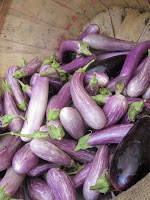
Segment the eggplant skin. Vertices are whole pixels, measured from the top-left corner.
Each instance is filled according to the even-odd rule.
[[[110,178],[111,182],[115,188],[116,189],[120,191],[124,191],[130,187],[150,172],[150,116],[145,116],[141,118],[135,123],[135,124],[129,131],[118,146],[116,151],[111,162],[110,173]]]

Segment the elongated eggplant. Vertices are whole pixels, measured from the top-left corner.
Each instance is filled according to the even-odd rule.
[[[31,97],[32,91],[32,87],[28,85],[23,83],[23,82],[18,79],[17,80],[20,84],[22,88],[22,91],[29,97]]]
[[[37,78],[39,75],[39,73],[35,73],[31,76],[30,81],[30,86],[33,87],[35,83]]]
[[[78,142],[78,144],[74,150],[75,151],[79,151],[77,150],[84,149],[91,148],[91,147],[103,144],[120,143],[123,138],[133,126],[134,124],[132,123],[130,124],[119,124],[111,126],[108,127],[98,131],[96,131],[90,134],[83,136]]]
[[[143,94],[142,97],[144,99],[150,99],[150,82],[147,88]]]
[[[32,152],[30,147],[30,143],[28,143],[23,146],[23,147],[18,150],[14,156],[12,161],[12,165],[14,169],[17,172],[15,173],[21,174],[25,174],[29,172],[31,170],[36,167],[39,161],[39,158]]]
[[[85,200],[95,200],[99,198],[100,192],[97,190],[94,191],[90,190],[90,187],[96,184],[98,178],[100,177],[104,170],[106,170],[108,168],[108,164],[109,150],[107,145],[101,145],[98,150],[94,159],[92,163],[89,171],[84,183],[83,188],[83,195]]]
[[[84,37],[91,34],[99,34],[100,30],[100,27],[96,24],[91,24],[78,36],[77,40],[83,40]]]
[[[29,195],[32,200],[54,200],[54,198],[51,188],[49,187],[48,186],[46,182],[38,178],[32,178],[28,179],[27,183]]]
[[[53,168],[49,170],[46,176],[46,179],[49,186],[51,188],[54,195],[54,199],[61,200],[76,200],[76,198],[75,189],[73,184],[70,178],[65,171],[62,170],[58,168]]]
[[[145,63],[146,62],[147,62],[148,57],[146,57],[142,59],[133,73],[132,77],[133,77],[138,74],[143,67],[143,66]]]
[[[128,51],[124,51],[122,52],[114,52],[102,53],[98,55],[96,55],[96,60],[100,60],[98,61],[103,60],[116,56],[123,55],[126,55],[130,52]]]
[[[126,51],[130,50],[134,47],[134,43],[132,42],[127,41],[118,39],[111,37],[106,36],[98,34],[92,34],[85,36],[83,39],[84,42],[88,44],[91,48],[98,50],[109,51],[107,52],[114,51]]]
[[[13,199],[16,199],[25,200],[25,195],[24,188],[21,186],[20,186],[16,193],[15,194],[14,196],[13,194]]]
[[[80,150],[76,152],[74,150],[77,145],[77,141],[69,139],[63,139],[59,141],[57,140],[53,140],[49,138],[47,140],[49,141],[55,145],[63,151],[67,153],[70,157],[82,163],[86,163],[90,162],[94,159],[95,155],[95,151],[91,150]]]
[[[75,109],[71,107],[64,107],[60,112],[60,120],[64,128],[73,138],[77,140],[85,134],[85,129],[83,120],[80,115],[78,111]]]
[[[38,74],[42,77],[47,77],[52,80],[55,81],[60,81],[60,76],[56,69],[50,65],[46,65],[42,67],[40,71],[40,74]]]
[[[2,118],[5,114],[4,113],[4,100],[1,88],[0,89],[0,115]],[[0,128],[0,133],[3,133],[5,131],[6,127],[2,127],[1,121],[0,124],[1,125]]]
[[[110,172],[110,178],[111,182],[115,188],[117,190],[122,191],[127,189],[130,187],[147,174],[150,170],[150,161],[149,157],[150,153],[149,149],[150,143],[150,119],[149,115],[144,117],[140,118],[130,130],[118,146],[111,163]]]
[[[6,80],[8,84],[8,85],[12,90],[14,97],[15,100],[18,107],[19,108],[24,111],[26,110],[27,106],[27,104],[23,93],[19,84],[17,80],[13,77],[15,72],[20,69],[18,66],[13,66],[9,68],[6,75]]]
[[[32,75],[37,72],[37,70],[41,67],[42,63],[41,61],[37,59],[34,59],[32,60],[27,64],[19,70],[17,70],[14,74],[15,77],[19,79],[23,77],[31,76]]]
[[[64,152],[61,150],[56,146],[50,142],[42,139],[33,139],[30,143],[31,151],[32,149],[33,153],[44,160],[58,164],[65,165],[63,166],[67,166],[71,165],[72,161],[70,157]]]
[[[102,72],[108,75],[109,79],[110,78],[114,77],[119,74],[120,70],[121,70],[123,65],[126,58],[126,55],[118,55],[120,56],[116,56],[103,60],[97,60],[89,66],[87,70],[86,69],[87,74],[89,72]]]

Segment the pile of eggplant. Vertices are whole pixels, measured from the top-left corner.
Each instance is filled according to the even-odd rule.
[[[15,199],[20,199],[24,200],[29,198],[24,194],[27,192],[31,200],[73,200],[77,199],[94,200],[106,200],[111,199],[138,182],[143,177],[150,172],[150,60],[150,41],[145,41],[138,44],[131,42],[110,37],[100,34],[100,30],[99,26],[91,23],[77,39],[69,39],[62,42],[59,48],[59,52],[44,60],[34,59],[27,63],[23,58],[19,66],[11,66],[8,70],[0,92],[0,199],[4,200]],[[83,196],[79,198],[81,192]]]

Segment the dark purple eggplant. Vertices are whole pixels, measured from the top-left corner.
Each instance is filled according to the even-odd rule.
[[[150,170],[150,152],[149,148],[150,144],[150,119],[149,115],[144,117],[140,118],[130,130],[118,146],[111,163],[110,172],[110,179],[112,184],[115,188],[117,190],[122,191],[127,189],[130,187],[146,175]]]
[[[121,55],[126,55],[130,52],[128,51],[125,51],[121,52],[114,52],[102,53],[98,55],[96,55],[96,60],[101,61],[99,60],[104,60],[109,58]]]
[[[83,39],[84,42],[88,44],[91,48],[98,50],[109,51],[107,52],[114,51],[126,51],[130,50],[134,47],[134,43],[129,41],[122,40],[107,36],[98,34],[92,34],[85,36]]]
[[[108,75],[109,79],[110,78],[114,77],[119,74],[120,70],[121,70],[123,65],[126,58],[126,55],[118,55],[120,56],[115,56],[101,61],[97,60],[89,66],[87,70],[86,69],[87,74],[89,72],[102,72]]]
[[[36,167],[39,161],[39,158],[32,152],[30,147],[30,143],[28,143],[26,144],[17,151],[13,158],[12,163],[13,169],[17,172],[15,173],[21,174],[25,174],[29,172],[31,170]]]
[[[51,188],[49,187],[48,186],[46,182],[38,178],[31,178],[27,180],[27,184],[29,195],[32,200],[54,200],[54,198]]]
[[[25,195],[24,188],[22,186],[20,187],[19,188],[15,194],[16,195],[12,195],[14,196],[11,198],[21,200],[25,200]]]
[[[92,162],[93,158],[94,160],[95,155],[95,151],[91,150],[80,150],[76,152],[74,150],[77,145],[77,141],[69,139],[63,139],[59,141],[57,140],[53,140],[49,138],[47,140],[54,144],[55,145],[63,151],[66,152],[69,156],[75,160],[80,161],[78,162],[85,163]]]
[[[24,111],[26,111],[27,106],[27,102],[26,101],[23,93],[19,84],[17,80],[13,77],[15,72],[20,69],[18,66],[13,66],[9,68],[6,75],[6,80],[8,84],[8,85],[12,90],[14,97],[15,100],[18,107],[19,108]]]
[[[99,198],[100,192],[97,190],[94,191],[90,190],[90,187],[95,185],[97,183],[97,179],[102,175],[103,171],[107,169],[108,167],[109,150],[107,145],[101,145],[97,151],[97,152],[94,159],[92,163],[89,171],[84,183],[83,188],[83,195],[85,200],[95,200]]]
[[[91,34],[99,34],[100,30],[99,26],[96,24],[91,24],[78,36],[77,40],[83,40],[84,37]]]
[[[30,81],[30,86],[33,87],[35,83],[37,78],[39,75],[39,73],[35,73],[31,76]]]
[[[88,84],[85,88],[86,91],[90,96],[94,96],[98,94],[99,87],[98,86],[98,81],[96,85],[94,83],[94,85],[92,84]]]
[[[37,59],[34,59],[32,60],[27,64],[19,70],[17,70],[14,74],[15,77],[19,79],[23,77],[31,76],[32,75],[37,72],[37,70],[41,67],[42,63],[41,61]]]
[[[76,195],[74,186],[70,178],[67,174],[66,172],[61,169],[57,168],[53,168],[49,170],[46,176],[46,179],[49,186],[52,190],[54,197],[54,199],[61,200],[76,200]]]
[[[90,134],[86,135],[79,139],[78,144],[74,150],[75,151],[79,151],[77,150],[84,149],[91,148],[91,147],[103,144],[120,143],[123,138],[133,126],[135,124],[131,123],[129,124],[119,124],[111,126],[108,127],[98,131],[96,131]]]

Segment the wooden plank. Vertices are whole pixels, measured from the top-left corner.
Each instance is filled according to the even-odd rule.
[[[141,13],[140,11],[131,9],[128,13],[128,14],[120,27],[118,34],[115,36],[118,38],[127,40],[137,42],[143,31],[146,25],[146,23],[150,16],[150,13],[148,12]]]
[[[100,33],[106,35],[114,37],[113,29],[112,26],[111,19],[109,13],[109,11],[107,10],[102,12],[101,12],[88,22],[83,28],[83,31],[89,24],[93,23],[92,24],[94,23],[99,25],[100,29]]]
[[[100,0],[107,8],[111,8],[115,6],[123,7],[127,7],[129,5],[126,4],[126,0]]]
[[[141,9],[141,6],[138,0],[125,0],[129,7],[139,9]]]
[[[142,42],[148,40],[150,40],[150,20],[146,22],[148,23],[147,24],[145,28],[138,41],[138,42]]]
[[[142,9],[145,10],[146,10],[150,11],[150,1],[148,0],[138,0],[139,4],[140,4]]]

